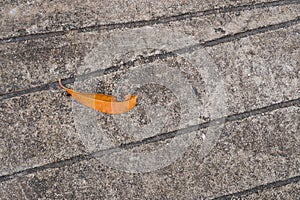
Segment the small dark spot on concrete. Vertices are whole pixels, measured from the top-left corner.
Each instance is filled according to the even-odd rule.
[[[26,35],[27,33],[26,29],[20,29],[16,32],[18,32],[18,34],[22,35]]]
[[[240,12],[236,12],[235,15],[236,16],[240,16],[242,14]]]
[[[199,94],[199,93],[197,89],[198,88],[192,87],[193,91],[193,92],[197,97]]]
[[[255,55],[254,51],[252,50],[251,49],[248,53],[251,55]]]
[[[225,34],[226,32],[224,29],[220,28],[216,28],[214,29],[216,33],[220,33]]]

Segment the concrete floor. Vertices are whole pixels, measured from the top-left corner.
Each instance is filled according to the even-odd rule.
[[[300,0],[262,1],[226,1],[212,0],[198,1],[190,0],[147,1],[143,0],[131,1],[49,1],[45,0],[21,2],[5,0],[0,3],[1,30],[0,35],[0,62],[1,66],[0,93],[0,199],[300,199],[300,80]],[[95,92],[115,95],[121,100],[128,93],[139,94],[138,105],[128,113],[120,115],[106,115],[80,105],[64,92],[57,84],[57,78],[62,78],[66,86],[84,92]]]

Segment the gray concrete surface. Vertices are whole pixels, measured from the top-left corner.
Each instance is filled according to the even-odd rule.
[[[294,143],[299,139],[297,122],[300,108],[289,108],[227,124],[217,145],[204,160],[198,158],[201,141],[201,137],[196,139],[191,147],[184,156],[171,165],[158,171],[144,174],[132,174],[109,168],[102,165],[95,159],[78,162],[70,166],[45,170],[24,176],[17,177],[1,184],[1,196],[11,199],[16,190],[20,192],[19,197],[25,197],[29,199],[44,198],[70,198],[77,197],[81,199],[95,197],[108,199],[124,197],[128,198],[173,199],[213,198],[229,193],[236,192],[259,185],[299,175],[299,143]],[[298,190],[293,190],[286,195],[299,195]],[[272,188],[264,193],[272,193]],[[273,193],[280,192],[275,188]]]
[[[129,2],[117,2],[86,3],[73,1],[64,3],[43,1],[20,4],[6,1],[1,4],[1,24],[0,53],[1,57],[0,104],[0,139],[0,199],[195,199],[300,199],[300,144],[299,125],[300,85],[299,76],[300,70],[299,49],[300,34],[299,1],[281,1],[262,4],[258,1],[245,6],[249,1],[234,2],[228,1],[169,1],[148,3],[143,1]],[[136,139],[131,134],[119,128],[115,122],[115,118],[98,113],[94,115],[106,134],[113,138],[115,147],[125,144],[138,143],[135,147],[128,149],[129,152],[140,152],[153,151],[171,143],[175,139],[166,132],[185,127],[186,134],[195,136],[191,145],[182,156],[168,166],[146,173],[130,173],[107,166],[103,160],[118,153],[100,147],[100,157],[93,157],[82,138],[76,119],[77,105],[55,83],[58,77],[66,78],[66,83],[74,83],[72,78],[82,74],[81,68],[92,50],[98,46],[99,41],[106,42],[115,35],[121,34],[131,29],[141,30],[147,25],[162,30],[166,28],[173,32],[178,32],[192,37],[203,44],[205,50],[216,65],[218,73],[224,81],[224,87],[227,97],[225,111],[226,121],[216,145],[204,158],[201,156],[207,127],[194,132],[190,125],[202,124],[215,119],[204,111],[207,102],[203,101],[203,94],[208,93],[199,85],[194,85],[200,108],[204,110],[198,118],[189,123],[178,124],[178,99],[167,90],[154,84],[140,90],[141,100],[136,108],[129,116],[141,128],[152,121],[144,114],[149,107],[158,105],[167,108],[169,118],[161,132],[156,132],[151,135],[166,134],[150,144],[144,144],[141,138]],[[123,75],[141,67],[144,63],[151,62],[143,57],[131,66],[117,69],[103,76],[86,80],[87,84],[96,80],[100,83],[91,92],[111,93]],[[185,71],[185,76],[194,81],[208,83],[201,78],[205,71],[193,71],[185,61],[177,57],[169,57],[161,60],[156,57],[156,61],[150,61],[156,66],[168,65]],[[150,50],[141,51],[137,50],[123,55],[113,55],[111,60],[102,68],[125,63],[142,55],[146,57],[153,54]],[[115,23],[128,22],[135,25],[123,25],[83,28],[90,25]],[[176,16],[170,21],[160,22],[156,17]],[[179,15],[186,12],[196,12],[197,14],[188,14],[182,20]],[[76,88],[77,84],[68,84],[69,87]],[[149,22],[135,23],[140,20],[149,20]],[[87,91],[89,87],[80,89]]]
[[[62,2],[60,1],[48,1],[46,0],[36,1],[16,2],[6,1],[5,0],[0,4],[1,10],[1,19],[2,25],[1,38],[5,38],[10,36],[14,36],[44,32],[61,31],[61,30],[79,28],[97,25],[132,21],[151,20],[157,17],[177,15],[184,13],[213,9],[217,7],[230,6],[234,6],[240,3],[245,3],[252,4],[252,1],[248,0],[244,0],[241,2],[215,0],[211,1],[206,0],[202,1],[191,0],[187,1],[173,1],[175,0],[161,1],[157,0],[153,1],[137,0],[139,1],[120,1],[116,0],[110,1],[74,1],[70,0]],[[271,2],[270,0],[266,1],[259,0],[255,3],[267,2]]]
[[[1,81],[0,92],[1,94],[29,88],[29,86],[36,86],[54,81],[56,81],[58,76],[65,77],[69,77],[76,74],[76,70],[90,51],[97,46],[99,41],[103,41],[113,33],[117,33],[121,30],[113,30],[108,32],[104,31],[98,34],[94,32],[76,34],[70,33],[66,35],[47,38],[43,39],[27,40],[23,42],[5,44],[1,45],[2,63],[1,74],[3,74]],[[278,23],[296,18],[299,10],[299,5],[293,5],[291,6],[285,6],[266,9],[260,9],[252,11],[246,11],[241,15],[235,16],[235,12],[227,14],[221,14],[211,15],[199,18],[171,23],[167,27],[175,31],[193,36],[197,40],[207,41],[222,37],[227,34],[237,33],[242,31],[268,25],[274,23]],[[298,26],[293,26],[290,31],[286,30],[282,30],[278,34],[279,40],[287,42],[286,47],[292,54],[284,52],[286,56],[290,56],[294,60],[300,59],[297,56],[299,50],[295,41],[299,37],[297,34]],[[258,35],[256,40],[251,38],[244,40],[249,40],[249,43],[253,43],[253,48],[258,45],[260,41],[260,37]],[[274,33],[268,33],[263,40],[271,45],[272,41],[269,41],[269,34],[276,34]],[[283,46],[283,43],[276,43],[277,47],[273,47],[271,51],[278,51],[279,45]],[[155,27],[161,28],[166,27],[166,25],[155,25]],[[218,54],[211,51],[210,56],[215,56]],[[224,32],[216,31],[220,27]],[[5,70],[12,67],[17,70]],[[293,68],[295,67],[295,63],[291,63]],[[244,46],[245,50],[249,46]],[[214,48],[218,49],[219,45]],[[227,53],[228,51],[223,52],[223,54]],[[289,34],[285,36],[281,34]],[[258,52],[251,56],[255,56]]]

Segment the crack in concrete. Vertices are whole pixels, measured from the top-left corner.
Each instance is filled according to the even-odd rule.
[[[151,63],[157,60],[167,58],[173,56],[176,54],[180,54],[194,51],[201,48],[210,47],[225,43],[226,43],[244,38],[255,35],[265,33],[267,32],[289,27],[300,23],[300,15],[298,17],[292,20],[287,21],[276,24],[273,24],[252,29],[230,35],[226,35],[222,37],[207,41],[197,43],[197,44],[179,49],[173,51],[160,54],[156,54],[146,57],[140,58],[143,60],[138,60],[138,59],[126,62],[122,64],[109,67],[103,70],[103,69],[98,70],[82,75],[76,77],[83,80],[89,77],[93,77],[101,75],[105,75],[119,71],[127,67],[135,66],[135,63],[140,62],[147,63]],[[55,82],[48,83],[38,86],[31,88],[26,89],[19,91],[15,91],[10,93],[0,94],[0,100],[8,99],[26,94],[32,93],[45,90],[59,86],[56,80]],[[64,84],[74,83],[75,79],[74,77],[63,79],[62,82]]]
[[[157,24],[164,24],[176,21],[180,21],[199,17],[222,13],[239,12],[249,10],[259,9],[272,7],[289,5],[294,4],[299,4],[300,2],[299,0],[277,0],[279,1],[266,2],[254,3],[250,3],[242,5],[222,7],[200,11],[183,13],[177,15],[156,17],[156,18],[148,20],[131,21],[120,23],[112,23],[108,24],[96,25],[85,27],[80,27],[62,31],[56,31],[40,33],[31,34],[20,36],[16,36],[4,38],[0,38],[0,44],[16,42],[51,37],[66,35],[71,32],[91,32],[105,30],[113,30],[127,28],[135,28],[154,25]]]
[[[300,180],[300,176],[295,176],[284,180],[279,180],[277,181],[264,184],[248,189],[225,195],[218,197],[212,199],[215,200],[229,200],[233,198],[239,198],[243,196],[247,196],[254,193],[260,192],[264,190],[277,188],[285,186],[290,184],[299,182]]]
[[[192,132],[212,126],[216,125],[225,119],[225,123],[241,120],[254,116],[265,113],[278,110],[279,109],[287,108],[293,106],[300,106],[300,98],[291,100],[274,104],[267,106],[244,112],[231,115],[216,119],[196,125],[191,126],[177,130],[165,133],[151,137],[138,141],[122,144],[118,146],[107,149],[105,149],[87,154],[79,155],[63,160],[31,168],[29,168],[9,174],[0,176],[0,183],[19,177],[45,170],[49,169],[58,168],[71,165],[84,160],[89,160],[97,156],[105,155],[113,153],[121,149],[128,149],[140,146],[146,144],[153,143],[176,137],[183,134],[187,134]],[[236,194],[231,195],[238,195],[238,193],[234,193]]]

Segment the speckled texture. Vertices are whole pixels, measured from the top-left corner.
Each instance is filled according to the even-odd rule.
[[[12,44],[4,44],[0,46],[1,60],[1,67],[0,94],[16,91],[58,80],[58,76],[63,77],[69,77],[77,74],[77,68],[84,63],[85,58],[97,45],[100,40],[105,42],[105,38],[112,34],[119,33],[118,29],[113,31],[97,33],[85,33],[71,34],[64,36],[59,36],[51,38],[31,40]],[[237,13],[221,14],[177,22],[170,23],[167,27],[173,31],[186,34],[189,36],[193,36],[196,41],[205,41],[221,37],[227,34],[231,34],[248,29],[255,28],[273,23],[277,23],[293,19],[296,17],[300,8],[299,5],[294,5],[251,11],[246,11]],[[300,59],[295,55],[299,54],[295,40],[299,40],[299,25],[283,31],[276,31],[277,36],[272,40],[284,40],[284,43],[270,41],[270,32],[263,39],[258,36],[244,40],[249,43],[253,43],[253,46],[258,45],[262,42],[269,44],[269,48],[263,47],[271,53],[275,51],[282,53],[278,49],[283,46],[289,52],[293,51],[291,55],[285,52],[287,60],[289,55],[294,57],[291,59]],[[224,44],[224,48],[219,48],[219,45],[210,51],[210,55],[217,58],[217,62],[224,62],[223,60],[227,58],[228,51],[223,51],[231,45],[233,56],[237,57],[234,44],[241,46],[246,42],[243,40],[234,43]],[[156,27],[164,29],[167,25],[157,25]],[[298,62],[291,63],[291,68],[295,68],[295,64],[300,61],[296,60]],[[237,63],[227,63],[227,65],[237,65]],[[245,44],[243,48],[251,48]],[[13,68],[16,70],[8,70]],[[233,58],[232,61],[238,58]]]
[[[267,34],[252,36],[248,38],[244,38],[239,41],[225,44],[206,49],[216,62],[219,68],[223,73],[229,101],[228,106],[229,112],[238,112],[245,110],[262,107],[266,102],[273,103],[284,101],[300,97],[300,84],[299,80],[300,66],[300,50],[297,44],[300,39],[300,26],[298,25],[283,31],[277,31]]]
[[[77,28],[94,25],[114,23],[141,20],[147,20],[162,16],[178,15],[182,13],[205,10],[224,6],[231,6],[254,2],[249,0],[235,1],[206,0],[204,1],[190,0],[178,1],[172,0],[162,1],[158,0],[152,1],[143,0],[133,1],[121,1],[117,0],[103,1],[77,1],[70,0],[61,2],[57,0],[53,1],[41,0],[36,1],[27,1],[23,3],[18,2],[4,1],[0,2],[1,28],[2,26],[0,38],[11,36],[56,31]],[[266,2],[268,1],[257,0],[255,2]]]
[[[2,128],[0,133],[1,143],[1,153],[0,160],[1,164],[0,171],[1,175],[21,170],[26,168],[57,161],[83,152],[84,148],[82,144],[78,139],[73,123],[73,118],[71,117],[72,103],[64,100],[66,97],[62,91],[52,90],[19,97],[1,103],[0,110],[1,110],[0,125]]]
[[[53,38],[41,40],[24,42],[8,45],[1,45],[1,84],[0,88],[1,93],[16,91],[58,80],[59,76],[61,78],[74,76],[76,69],[85,55],[85,49],[88,45],[83,45],[79,42],[74,44],[65,37],[61,37],[57,38]]]
[[[77,113],[82,112],[88,114],[93,113],[91,116],[95,117],[97,125],[101,127],[102,134],[106,134],[110,138],[114,140],[114,146],[139,140],[162,133],[175,130],[200,123],[210,120],[210,117],[207,112],[202,97],[198,94],[198,102],[202,112],[196,119],[191,119],[183,124],[180,119],[180,112],[183,108],[181,106],[177,96],[166,87],[158,84],[147,84],[135,91],[139,94],[139,102],[137,107],[125,115],[125,119],[129,119],[132,127],[138,127],[139,132],[127,132],[125,127],[122,128],[120,122],[117,117],[106,115],[86,108],[80,105],[75,100],[72,105],[72,98],[65,93],[63,89],[57,87],[50,90],[28,94],[10,99],[4,100],[1,105],[1,126],[7,128],[2,132],[3,144],[2,149],[3,153],[1,171],[2,176],[10,172],[27,168],[39,164],[51,162],[67,158],[89,150],[88,147],[84,147],[84,140],[80,140],[87,135],[87,131],[83,129],[79,131],[80,126],[76,127],[77,123],[84,120],[84,116]],[[79,85],[78,91],[103,93],[107,94],[111,94],[119,81],[127,70],[100,77],[92,78]],[[196,82],[202,82],[201,77],[197,72],[187,70],[190,63],[185,63],[183,59],[176,57],[172,57],[164,60],[164,61],[174,68],[185,70],[184,75],[188,80]],[[142,132],[146,128],[148,123],[153,126],[154,122],[158,125],[149,132]],[[152,144],[142,148],[154,149],[162,144]],[[202,88],[197,85],[194,87],[199,92],[203,93]],[[162,61],[155,61],[153,65],[160,65]],[[13,147],[14,143],[20,143],[17,148]],[[162,122],[156,118],[163,119],[163,126],[160,125]],[[14,154],[7,153],[13,150]],[[73,88],[74,84],[67,86]],[[117,96],[120,99],[125,96]],[[150,111],[156,112],[150,115]],[[154,108],[162,110],[163,111],[155,110]],[[93,119],[87,119],[88,122]],[[16,125],[13,121],[17,121]],[[43,158],[43,162],[39,161]]]
[[[252,37],[228,44],[223,44],[207,49],[208,53],[212,56],[220,71],[225,77],[225,87],[228,98],[226,105],[228,114],[237,113],[269,105],[278,102],[299,97],[299,86],[298,79],[299,65],[296,42],[299,37],[297,27]],[[58,156],[56,151],[60,148],[69,148],[69,139],[58,139],[61,143],[55,143],[56,139],[53,132],[57,132],[58,137],[68,137],[75,131],[74,122],[74,116],[77,110],[72,110],[71,98],[63,95],[63,91],[58,88],[54,88],[49,91],[45,91],[26,95],[3,101],[2,110],[3,127],[9,127],[2,133],[6,144],[12,143],[7,141],[19,141],[23,145],[14,150],[16,155],[7,155],[3,159],[6,164],[2,166],[3,174],[14,170],[16,166],[24,165],[21,169],[31,166],[35,163],[39,163],[39,158],[43,158],[46,163],[54,160],[76,155],[76,151],[62,153]],[[151,85],[141,90],[140,106],[130,114],[132,119],[137,121],[136,126],[143,126],[151,121],[144,115],[150,105],[160,104],[168,109],[169,115],[168,124],[160,133],[186,127],[185,123],[179,127],[176,119],[179,114],[176,108],[177,101],[175,97],[170,96],[166,90],[155,85]],[[90,87],[80,89],[81,91],[111,94],[119,80],[128,69],[99,78],[91,82],[97,85],[90,85],[95,89],[90,91]],[[98,118],[107,134],[115,139],[115,145],[136,140],[132,137],[131,133],[121,131],[114,122],[114,118],[98,114]],[[53,56],[62,67],[52,71],[54,74],[33,68],[23,70],[30,71],[32,76],[39,78],[36,74],[41,74],[43,78],[41,81],[46,81],[52,77],[55,81],[55,75],[68,73],[64,67],[71,66],[64,61],[64,52],[70,50],[66,46],[52,43],[57,46],[57,53]],[[39,66],[46,70],[52,70],[45,65],[51,57],[41,57],[36,58],[41,59]],[[185,61],[178,58],[171,58],[163,61],[176,66]],[[188,72],[187,76],[200,82],[199,76],[185,70],[185,65],[179,67]],[[36,147],[36,156],[20,156],[24,151],[33,153],[32,146]],[[25,62],[39,63],[35,60],[28,60],[29,57],[19,56],[29,68],[31,66]],[[49,117],[59,120],[54,124],[44,126]],[[111,62],[115,64],[126,59],[130,60],[132,56],[128,55]],[[36,79],[24,77],[24,82],[21,78],[15,79],[25,84]],[[82,57],[80,45],[70,49]],[[70,51],[66,57],[77,60],[79,65],[81,60],[76,58]],[[37,116],[37,123],[22,115],[29,116]],[[209,120],[209,116],[203,115],[198,123]],[[53,150],[38,151],[43,147],[42,143]],[[69,124],[69,128],[58,128],[61,124]],[[32,137],[28,130],[33,130],[37,136]],[[46,138],[35,139],[42,133]],[[159,65],[162,61],[156,61],[153,65]],[[4,146],[5,152],[12,148]],[[42,51],[30,50],[39,53],[46,54]],[[82,143],[77,136],[75,142]],[[6,83],[11,82],[7,75]],[[47,137],[54,141],[54,146]],[[166,104],[174,105],[168,108]],[[10,135],[11,130],[16,134]],[[273,40],[280,41],[274,44]],[[202,88],[197,88],[200,93]],[[165,96],[162,100],[159,96]],[[17,125],[12,123],[18,121]],[[27,160],[26,164],[21,162]],[[282,52],[281,57],[277,56]],[[62,121],[63,117],[67,122]],[[9,72],[19,72],[14,70]],[[162,104],[158,102],[164,100]],[[37,113],[29,114],[33,111]],[[41,116],[45,119],[40,120]],[[70,70],[75,69],[73,66]]]
[[[246,196],[239,198],[239,199],[246,200],[266,199],[272,199],[276,200],[287,199],[299,199],[300,195],[300,184],[298,183],[292,183],[292,184],[285,186],[281,187],[280,190],[276,189],[270,189],[252,194],[253,195]],[[232,198],[234,199],[238,199],[238,198]]]
[[[286,108],[277,108],[271,112],[266,112],[226,123],[218,142],[203,159],[202,146],[207,138],[205,129],[188,134],[195,136],[192,144],[182,156],[168,166],[146,173],[128,173],[106,165],[105,158],[113,156],[115,152],[104,151],[104,155],[81,160],[74,159],[64,163],[59,161],[89,152],[88,146],[82,139],[83,132],[76,125],[81,119],[74,120],[80,105],[72,102],[72,98],[56,86],[47,89],[18,96],[0,101],[0,199],[175,199],[210,199],[287,179],[300,176],[299,106],[290,106]],[[289,27],[266,32],[205,48],[217,67],[217,71],[224,79],[225,90],[227,95],[226,108],[226,115],[244,112],[300,97],[299,73],[300,69],[299,50],[300,28],[298,24]],[[80,28],[93,25],[154,19],[161,16],[168,16],[226,6],[250,3],[258,3],[263,1],[173,1],[91,1],[83,3],[78,1],[38,1],[19,3],[12,1],[1,1],[0,6],[1,39],[6,37]],[[0,94],[20,91],[56,81],[58,77],[69,78],[83,73],[80,68],[99,41],[107,42],[113,34],[121,34],[132,29],[138,31],[142,28],[129,28],[86,32],[74,31],[66,32],[62,35],[9,43],[0,43]],[[162,24],[151,24],[152,28],[162,29],[168,28],[170,32],[178,32],[193,36],[196,41],[208,41],[224,36],[295,19],[299,14],[299,5],[288,5],[225,13],[218,13]],[[177,97],[167,88],[156,84],[149,84],[138,91],[141,95],[137,107],[128,115],[137,127],[142,127],[154,118],[162,119],[163,115],[154,112],[150,118],[146,114],[147,108],[156,105],[167,110],[168,118],[162,132],[184,127],[188,124],[179,124],[178,119],[180,108]],[[201,85],[206,83],[202,76],[206,73],[200,70],[200,74],[189,67],[190,62],[173,56],[154,61],[153,65],[162,66],[164,62],[175,68],[180,68],[188,79],[202,83],[192,88],[203,108],[206,104],[201,95],[207,92]],[[271,187],[242,195],[241,199],[299,199],[299,181],[282,186]],[[143,139],[143,133],[138,137],[117,127],[113,117],[89,110],[87,111],[96,115],[99,123],[110,137],[114,139],[114,146]],[[81,91],[99,92],[111,94],[119,79],[127,72],[131,73],[126,67],[122,70],[99,78],[91,79],[84,82],[94,87],[79,88],[77,83],[66,85]],[[161,50],[147,49],[142,52],[135,49],[123,55],[113,55],[108,64],[118,64],[137,59],[133,68],[140,69],[144,64],[141,58]],[[171,143],[171,138],[150,144],[142,144],[129,150],[131,152],[145,152],[154,150]],[[200,123],[213,119],[204,111],[195,122]],[[53,163],[44,168],[38,167],[49,163]],[[158,134],[151,132],[148,137]],[[6,174],[13,179],[5,179]],[[117,97],[123,98],[124,94]]]
[[[262,184],[294,176],[299,174],[300,151],[299,144],[299,137],[297,124],[300,110],[296,106],[291,108],[273,112],[244,120],[227,124],[217,145],[205,159],[199,159],[199,147],[201,139],[196,138],[193,144],[183,157],[164,169],[144,174],[132,174],[105,167],[97,160],[79,162],[73,165],[56,169],[51,169],[11,180],[1,184],[0,194],[5,199],[10,199],[14,195],[21,198],[36,199],[34,198],[69,199],[75,198],[84,199],[100,198],[117,199],[123,198],[178,199],[211,198],[249,188]],[[259,199],[267,195],[271,196],[272,190],[261,191],[260,196],[251,195]],[[283,197],[300,196],[292,191]],[[275,194],[281,192],[281,187],[273,190]],[[284,129],[286,134],[281,134]]]

